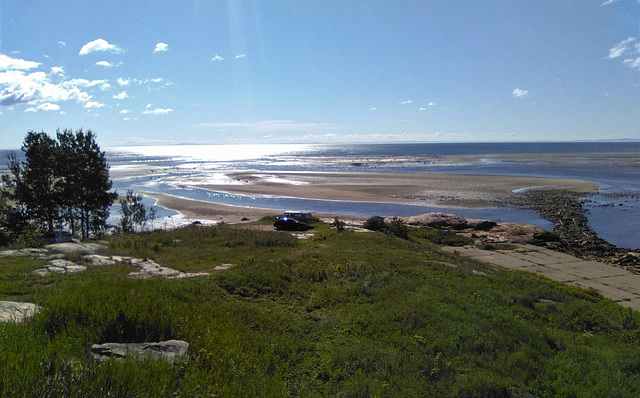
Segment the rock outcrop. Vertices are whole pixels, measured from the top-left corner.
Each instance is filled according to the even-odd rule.
[[[33,272],[42,276],[52,273],[63,274],[68,274],[86,271],[87,267],[83,265],[79,265],[70,261],[62,259],[54,259],[49,261],[49,263],[45,267],[37,269]]]
[[[21,323],[26,319],[34,315],[40,309],[36,304],[27,302],[0,301],[0,322],[8,322]]]
[[[518,207],[535,209],[544,218],[552,222],[554,233],[560,238],[548,246],[553,249],[569,253],[580,258],[589,259],[612,263],[631,269],[640,270],[640,251],[617,247],[607,242],[601,238],[590,228],[584,207],[582,202],[583,198],[578,194],[563,190],[547,190],[542,189],[528,191],[509,198],[507,202]]]
[[[161,359],[171,362],[175,362],[188,356],[190,346],[186,341],[180,340],[167,340],[169,341],[138,343],[113,343],[95,344],[91,346],[91,352],[94,358],[99,361],[105,361],[114,358],[119,359],[130,358],[134,358],[142,360],[149,359]]]

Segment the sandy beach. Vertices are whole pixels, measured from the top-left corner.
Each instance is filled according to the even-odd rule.
[[[198,188],[238,195],[298,198],[364,202],[385,202],[454,207],[493,207],[496,201],[520,189],[543,187],[568,190],[578,192],[596,192],[598,184],[580,180],[484,175],[446,174],[343,173],[309,172],[243,172],[225,172],[223,178],[218,174],[215,180],[224,182],[211,185],[212,177],[206,173],[191,175],[188,179],[176,177],[173,182],[185,187],[193,186]],[[156,199],[159,206],[175,210],[190,219],[199,219],[230,223],[239,222],[244,218],[252,221],[262,217],[277,214],[279,210],[224,205],[163,194],[142,191],[148,196]],[[172,181],[171,176],[164,181]]]

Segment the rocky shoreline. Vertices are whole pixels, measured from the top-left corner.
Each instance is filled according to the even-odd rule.
[[[536,210],[543,218],[553,222],[553,231],[558,239],[551,239],[545,244],[549,248],[574,255],[580,258],[599,261],[618,265],[640,273],[640,251],[616,246],[599,237],[589,226],[586,211],[582,205],[586,195],[564,190],[538,189],[515,194],[500,201],[499,205],[508,206],[515,206],[520,208]]]

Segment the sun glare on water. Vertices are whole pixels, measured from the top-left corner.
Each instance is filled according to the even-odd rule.
[[[185,161],[233,161],[263,158],[281,154],[298,153],[308,151],[311,145],[297,144],[254,144],[252,145],[185,145],[151,146],[123,147],[114,148],[114,150],[136,154],[146,157],[163,157]]]

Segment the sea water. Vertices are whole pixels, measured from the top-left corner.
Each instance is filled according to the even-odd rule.
[[[531,211],[507,208],[472,209],[384,203],[362,203],[284,198],[272,198],[232,195],[190,187],[182,187],[174,182],[194,174],[203,173],[213,174],[231,170],[359,172],[480,174],[581,179],[599,183],[599,194],[590,196],[584,204],[591,227],[605,240],[623,247],[640,248],[640,141],[624,142],[471,143],[359,144],[329,145],[318,144],[220,145],[189,145],[106,148],[108,160],[112,167],[124,167],[132,165],[145,165],[171,170],[167,175],[114,181],[114,187],[120,194],[131,188],[138,191],[167,193],[187,198],[241,206],[281,209],[292,208],[320,212],[366,216],[377,215],[409,216],[434,211],[452,212],[468,217],[507,221],[524,222],[550,228],[550,223]],[[159,208],[158,218],[173,218],[178,213]],[[586,154],[602,154],[594,164],[580,158]],[[615,161],[620,157],[614,155],[609,163],[607,153],[626,156],[626,162]],[[173,177],[173,184],[164,182],[165,177]],[[554,156],[563,157],[565,161],[554,161]],[[149,199],[145,199],[147,206],[154,203]],[[0,150],[0,158],[6,159],[5,155]],[[538,160],[533,154],[543,155]]]

